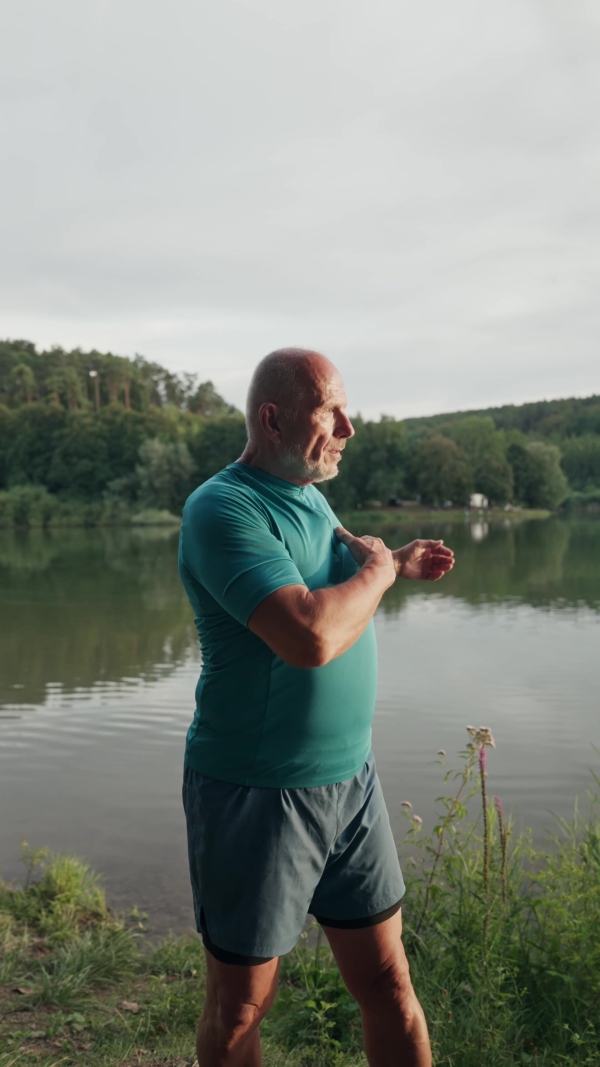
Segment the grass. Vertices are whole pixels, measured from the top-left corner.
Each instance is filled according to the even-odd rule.
[[[437,1067],[507,1067],[514,1064],[535,1067],[597,1067],[600,1062],[600,822],[595,795],[585,816],[578,809],[571,820],[560,822],[546,850],[534,850],[529,833],[517,835],[503,813],[501,799],[489,797],[487,761],[494,742],[489,730],[470,727],[459,770],[447,770],[439,756],[445,784],[432,834],[425,835],[420,819],[406,805],[407,833],[401,848],[408,890],[403,907],[406,945],[414,983],[428,1019]],[[205,972],[202,947],[196,938],[170,938],[157,946],[146,943],[139,914],[123,918],[112,915],[95,874],[75,859],[23,847],[27,875],[21,888],[0,884],[0,1067],[59,1067],[84,1063],[90,1067],[189,1067],[194,1061],[194,1033],[202,1002]],[[323,939],[303,936],[295,951],[283,960],[280,993],[262,1029],[265,1067],[364,1067],[358,1009],[345,990]]]

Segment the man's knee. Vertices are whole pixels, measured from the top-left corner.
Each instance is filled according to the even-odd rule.
[[[226,1050],[231,1050],[260,1024],[270,1006],[268,1001],[262,1004],[246,1003],[238,1003],[226,1000],[219,1000],[212,1021],[219,1037],[219,1044]]]
[[[408,1025],[418,1007],[418,1004],[411,981],[408,963],[405,957],[388,962],[374,975],[366,978],[365,982],[356,990],[351,990],[362,1010],[382,1012],[393,1011],[400,1015]]]
[[[252,999],[236,996],[234,991],[223,987],[216,983],[209,983],[201,1024],[201,1028],[211,1033],[213,1039],[223,1051],[231,1050],[258,1026],[267,1013],[276,995],[277,982],[276,977],[271,986],[251,994]]]

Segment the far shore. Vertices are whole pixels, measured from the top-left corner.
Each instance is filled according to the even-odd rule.
[[[389,507],[372,506],[346,511],[339,509],[338,514],[341,523],[351,530],[389,529],[402,525],[429,524],[501,523],[506,524],[519,523],[532,520],[544,520],[559,513],[541,509],[490,507],[484,509],[460,508],[439,508],[408,502],[401,506]],[[125,528],[138,527],[179,527],[182,517],[165,510],[151,509],[136,512],[120,509],[118,514],[108,514],[96,505],[72,504],[64,502],[58,513],[49,518],[31,514],[26,522],[3,524],[0,517],[0,530],[13,530],[118,527]]]
[[[547,519],[556,513],[543,509],[529,509],[514,507],[509,509],[488,507],[484,509],[435,508],[409,503],[400,507],[372,508],[358,509],[346,512],[340,511],[339,518],[348,529],[353,530],[367,526],[371,529],[377,527],[388,528],[406,524],[426,524],[503,523],[511,523]]]

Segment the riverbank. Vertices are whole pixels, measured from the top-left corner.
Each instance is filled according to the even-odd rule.
[[[501,508],[471,509],[436,509],[422,505],[409,503],[401,507],[383,508],[371,508],[339,513],[340,521],[352,531],[370,532],[395,528],[405,525],[477,524],[519,523],[534,520],[543,520],[552,516],[552,511],[541,509],[530,509],[515,507],[508,510]]]
[[[17,486],[10,490],[0,492],[0,528],[53,528],[119,526],[179,526],[181,518],[169,511],[150,508],[141,510],[116,499],[85,501],[63,499],[38,486]],[[553,513],[540,509],[511,508],[461,509],[435,509],[408,501],[402,507],[384,508],[371,508],[339,513],[340,520],[351,529],[383,529],[418,523],[438,524],[518,522],[547,518]]]
[[[140,509],[118,500],[102,500],[84,501],[64,499],[56,496],[37,486],[18,486],[0,493],[0,529],[59,528],[74,528],[160,526],[179,527],[182,518],[166,510],[151,508]]]
[[[491,798],[486,769],[487,753],[493,742],[488,730],[470,728],[463,763],[456,771],[447,771],[440,753],[440,772],[454,791],[439,802],[437,823],[430,837],[422,837],[421,821],[406,804],[407,833],[401,848],[408,889],[404,904],[405,940],[415,986],[428,1018],[437,1067],[505,1067],[509,1064],[529,1064],[535,1067],[594,1067],[600,1060],[600,823],[597,794],[588,814],[560,824],[546,850],[533,850],[528,833],[518,835],[505,820],[499,798]],[[145,939],[144,918],[135,912],[121,919],[110,912],[96,876],[75,859],[37,854],[25,847],[26,876],[22,889],[0,884],[0,1067],[69,1067],[83,1063],[88,1067],[188,1067],[194,1060],[194,1033],[204,988],[204,955],[197,939],[171,938],[157,945]],[[319,940],[303,938],[296,950],[284,959],[279,997],[263,1027],[266,1067],[364,1067],[357,1007],[344,989],[327,950]],[[470,805],[479,805],[479,816],[467,817]]]

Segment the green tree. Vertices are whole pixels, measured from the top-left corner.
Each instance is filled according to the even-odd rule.
[[[462,506],[467,503],[472,489],[471,473],[467,459],[456,442],[440,434],[435,434],[418,443],[414,451],[413,460],[414,479],[418,492],[425,502],[439,506],[446,500],[450,500],[456,505]]]
[[[110,464],[108,438],[105,425],[96,416],[95,412],[87,411],[67,419],[62,429],[56,435],[46,482],[51,491],[85,499],[92,499],[100,497],[107,484],[115,475]]]
[[[192,390],[186,400],[187,411],[206,417],[215,417],[236,414],[235,406],[229,404],[216,390],[212,381],[205,381],[196,386],[195,380],[192,384]],[[193,376],[184,376],[190,378]]]
[[[46,380],[46,390],[47,394],[55,405],[65,405],[70,412],[75,411],[85,404],[85,393],[81,377],[77,370],[74,366],[64,365],[55,368]]]
[[[125,386],[128,379],[129,372],[126,366],[129,361],[109,353],[102,358],[100,375],[101,387],[107,396],[109,403],[118,403],[120,395],[125,389]]]
[[[514,486],[512,469],[506,454],[507,445],[505,435],[496,429],[493,418],[486,416],[469,416],[456,423],[451,430],[451,435],[465,455],[469,464],[474,491],[482,493],[495,503],[505,503],[512,499]]]
[[[8,481],[8,473],[9,467],[8,463],[9,451],[13,438],[13,413],[6,405],[0,404],[0,490],[6,488]]]
[[[561,466],[567,477],[571,487],[577,490],[587,490],[600,486],[600,435],[592,434],[586,434],[579,437],[570,437],[562,444],[562,453]]]
[[[26,401],[27,391],[19,388],[12,375],[17,366],[24,366],[30,369],[34,375],[33,399],[37,391],[35,384],[35,364],[38,357],[35,347],[32,343],[24,340],[16,340],[14,341],[0,341],[0,403],[9,406],[16,406]]]
[[[530,506],[554,510],[564,501],[568,494],[568,482],[560,465],[561,453],[557,446],[538,441],[528,442],[527,449],[531,465],[532,474],[529,499]]]
[[[18,404],[25,403],[29,404],[33,401],[36,388],[35,376],[30,366],[24,363],[18,363],[11,371],[9,375],[10,391],[12,399]]]
[[[194,485],[193,477],[196,466],[185,442],[166,442],[156,438],[144,441],[139,451],[140,463],[136,466],[137,490],[137,502],[143,508],[165,509],[178,514]]]
[[[555,510],[565,499],[568,494],[568,483],[560,464],[561,453],[558,447],[544,442],[513,439],[508,449],[508,457],[513,469],[516,501],[528,507]]]
[[[49,406],[42,403],[34,403],[12,411],[5,421],[5,451],[3,461],[5,484],[9,487],[13,485],[28,483],[47,486],[49,473],[58,435],[66,425],[69,415],[62,406]]]
[[[212,476],[228,464],[238,459],[245,447],[247,437],[244,417],[240,415],[233,415],[205,419],[197,423],[197,432],[188,440],[189,450],[195,464],[198,484]]]

